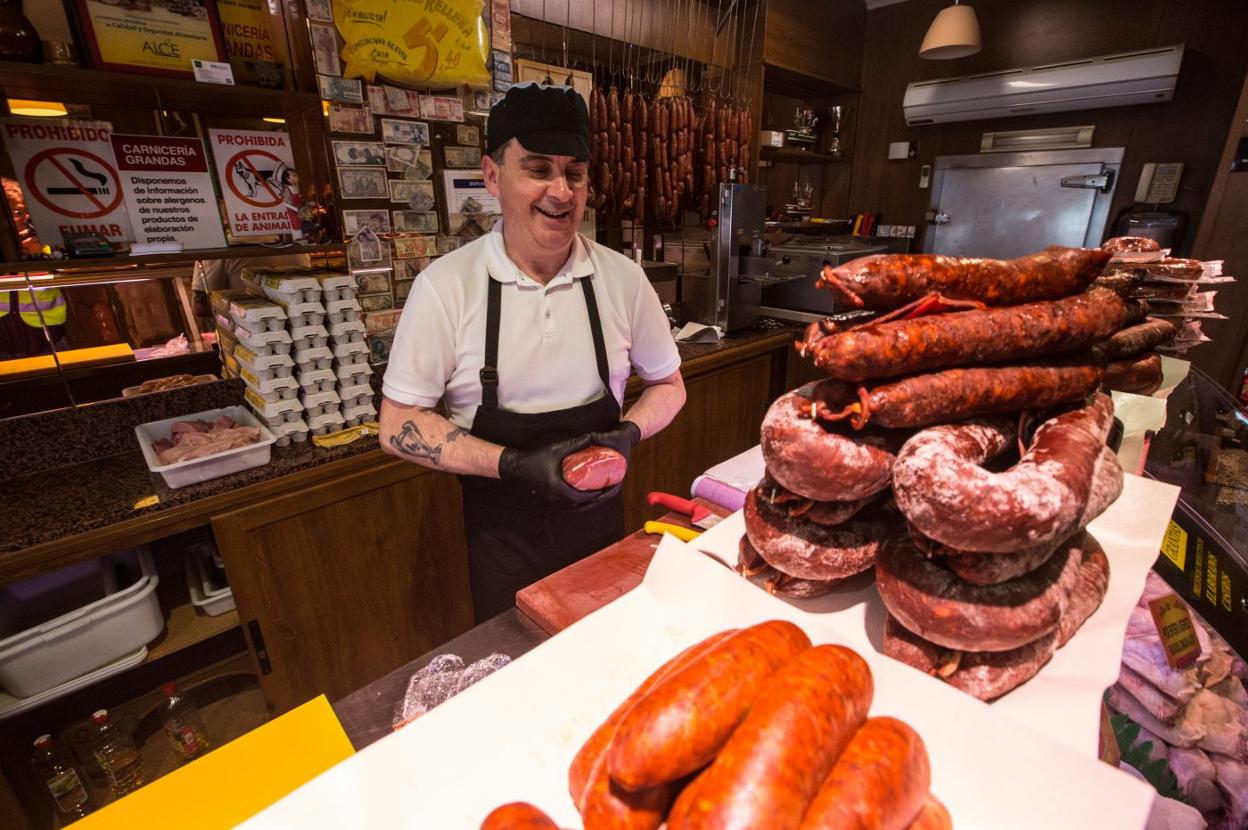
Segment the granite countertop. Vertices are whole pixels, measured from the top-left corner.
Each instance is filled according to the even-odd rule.
[[[272,446],[271,461],[266,465],[177,489],[167,488],[159,476],[148,471],[142,453],[137,450],[8,479],[3,484],[8,495],[4,522],[0,524],[0,555],[151,514],[303,470],[378,449],[376,437],[368,436],[341,447],[321,448],[308,441],[283,447]],[[151,496],[159,498],[155,504],[135,509],[136,502]]]
[[[764,329],[760,328],[750,328],[724,337],[714,343],[692,343],[678,342],[678,348],[683,363],[727,351],[780,335],[784,335],[795,341],[800,337],[804,327],[799,324],[787,324],[780,327]]]

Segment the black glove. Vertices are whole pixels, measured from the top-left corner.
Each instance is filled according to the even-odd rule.
[[[510,447],[504,448],[498,464],[499,479],[523,486],[531,495],[553,502],[565,502],[580,505],[591,501],[600,495],[601,491],[582,491],[571,486],[563,479],[562,464],[565,457],[590,445],[591,437],[587,434],[578,437],[550,444],[531,450],[522,450]]]
[[[617,426],[610,430],[599,432],[593,432],[589,434],[590,444],[608,447],[623,455],[626,460],[630,460],[632,450],[641,439],[641,432],[639,426],[630,421],[621,421]]]

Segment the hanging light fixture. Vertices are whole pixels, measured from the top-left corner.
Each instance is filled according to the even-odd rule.
[[[981,34],[976,14],[972,6],[962,6],[955,0],[955,4],[941,10],[934,19],[928,29],[919,51],[919,56],[924,59],[941,60],[961,58],[978,53],[981,48]]]

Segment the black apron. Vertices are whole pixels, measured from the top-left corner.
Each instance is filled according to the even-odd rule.
[[[462,475],[463,506],[471,589],[478,624],[512,607],[519,590],[623,537],[623,495],[586,507],[545,502],[512,483],[485,477]],[[575,407],[542,413],[515,413],[498,407],[498,342],[501,312],[501,282],[489,277],[484,363],[480,373],[483,399],[474,416],[471,435],[503,446],[527,450],[592,432],[617,428],[621,410],[610,388],[609,365],[591,276],[579,278],[585,299],[603,395],[595,401]]]

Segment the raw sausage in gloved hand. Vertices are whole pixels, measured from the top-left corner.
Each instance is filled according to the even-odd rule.
[[[598,490],[613,486],[623,480],[627,467],[627,461],[624,456],[612,449],[600,446],[591,446],[570,454],[562,460],[562,474],[565,481],[573,487],[582,491]]]

